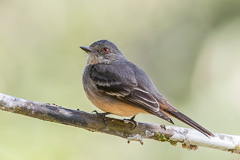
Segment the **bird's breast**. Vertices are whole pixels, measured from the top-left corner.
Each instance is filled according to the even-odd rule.
[[[101,92],[99,92],[97,88],[90,78],[89,73],[88,74],[89,70],[86,66],[85,70],[84,68],[83,79],[82,79],[84,90],[88,98],[92,103],[93,104],[100,109],[106,112],[108,112],[112,113],[116,115],[130,117],[128,116],[133,116],[139,113],[147,113],[147,112],[143,110],[136,107],[134,107],[118,100],[116,97],[107,95]]]

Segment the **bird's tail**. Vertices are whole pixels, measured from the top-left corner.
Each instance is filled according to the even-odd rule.
[[[199,131],[208,137],[210,136],[213,137],[215,136],[209,131],[194,121],[182,113],[178,111],[174,111],[164,110],[163,111],[172,116],[183,122],[188,125]]]

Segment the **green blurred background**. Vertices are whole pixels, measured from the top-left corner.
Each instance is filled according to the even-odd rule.
[[[207,1],[195,0],[180,0],[119,1],[109,0],[97,1],[91,0],[67,1],[59,0],[43,1],[21,0],[0,0],[0,92],[11,95],[35,101],[54,103],[66,107],[90,112],[96,108],[86,99],[81,82],[81,75],[86,62],[86,55],[78,46],[83,45],[89,46],[92,42],[102,39],[107,39],[114,42],[128,59],[135,63],[148,73],[161,93],[177,108],[188,115],[211,131],[229,134],[240,135],[239,121],[240,113],[240,1],[234,0],[211,0]],[[0,111],[0,160],[53,160],[100,159],[109,160],[136,159],[140,160],[151,159],[191,159],[198,160],[207,159],[230,160],[239,159],[239,155],[201,147],[196,151],[189,151],[182,149],[180,143],[176,148],[167,143],[162,143],[145,139],[143,146],[136,142],[127,143],[124,139],[99,133],[93,133],[82,129],[43,121],[11,113]],[[160,119],[149,115],[138,115],[136,120],[149,123],[170,124]],[[183,124],[174,119],[175,125],[187,127]]]

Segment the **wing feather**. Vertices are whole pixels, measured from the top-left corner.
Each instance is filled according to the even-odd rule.
[[[128,65],[115,66],[111,65],[98,64],[91,67],[90,76],[91,79],[94,83],[99,91],[100,92],[104,93],[110,96],[114,96],[120,100],[151,113],[155,112],[159,112],[160,110],[159,104],[155,97],[149,92],[145,90],[138,84],[133,71]]]

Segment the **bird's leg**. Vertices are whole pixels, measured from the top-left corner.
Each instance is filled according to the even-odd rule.
[[[107,126],[107,122],[106,115],[110,114],[112,113],[107,112],[103,113],[99,113],[95,110],[91,112],[94,113],[102,118],[103,122],[104,122],[105,126]]]
[[[137,124],[137,123],[134,119],[136,115],[135,115],[129,119],[124,119],[122,120],[126,123],[131,123],[132,125],[131,130],[132,128],[132,130],[136,128]]]

